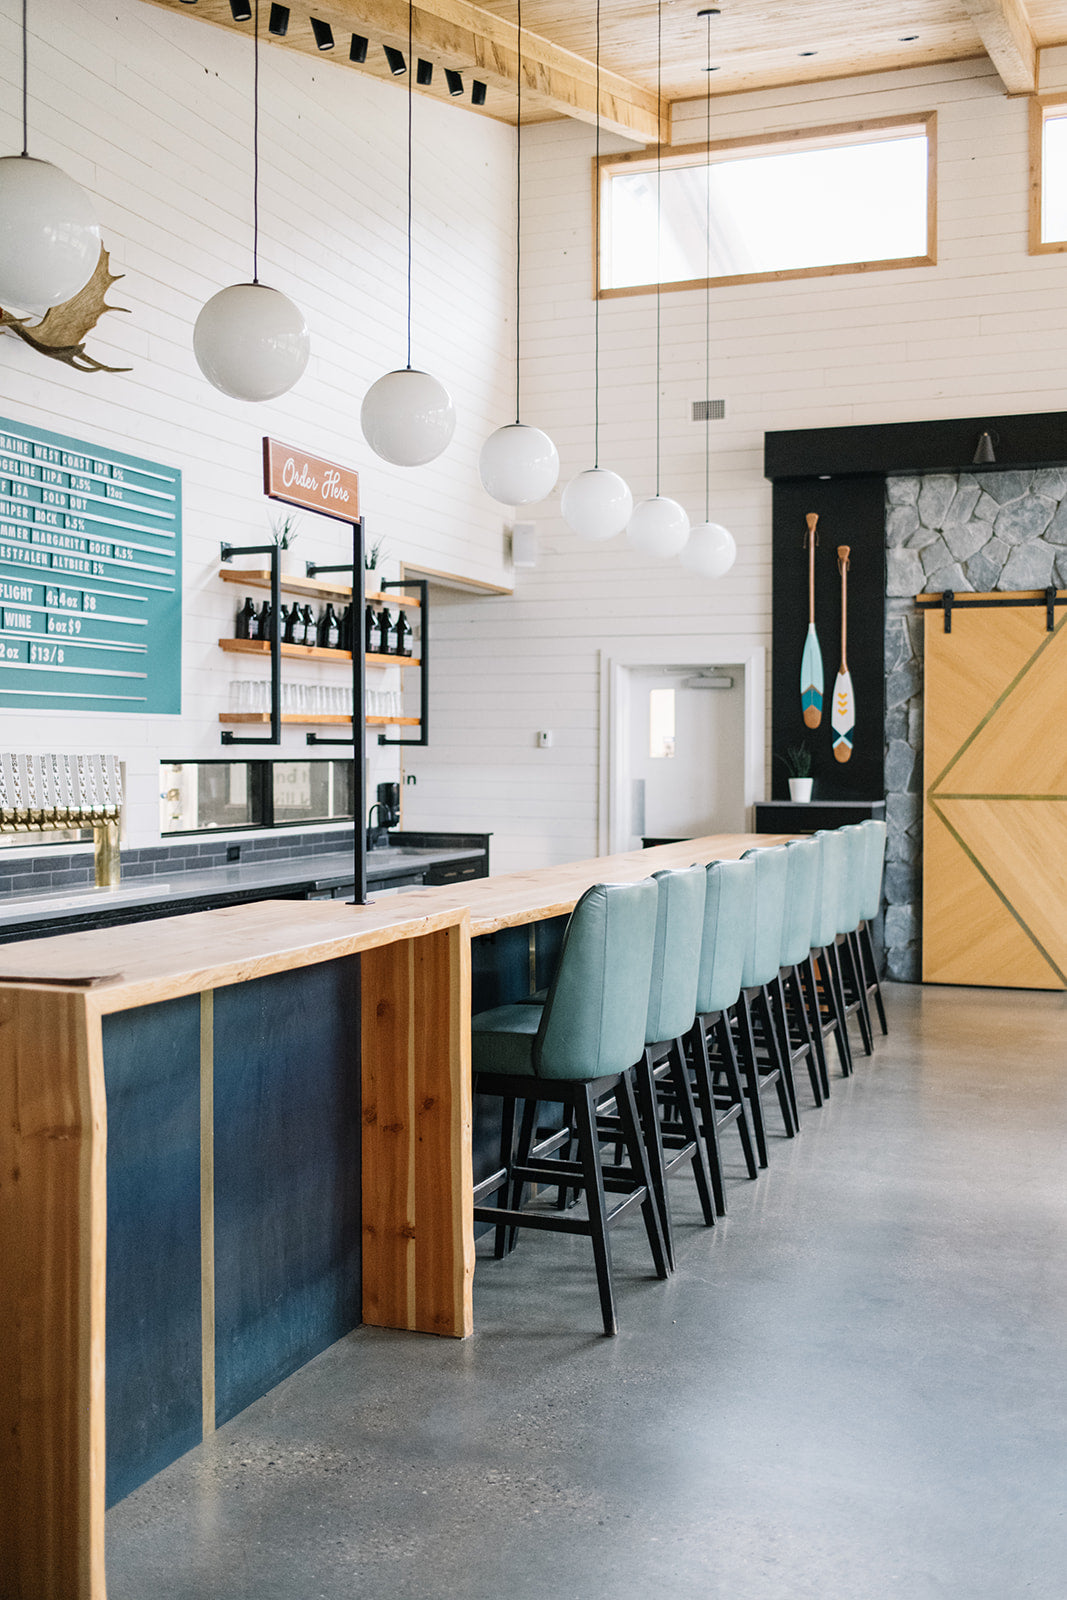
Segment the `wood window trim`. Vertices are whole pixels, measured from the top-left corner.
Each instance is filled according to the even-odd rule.
[[[1051,108],[1061,106],[1067,111],[1067,89],[1031,97],[1029,117],[1029,154],[1030,176],[1029,207],[1029,254],[1034,255],[1061,253],[1067,250],[1067,239],[1047,241],[1042,240],[1044,129],[1047,111]]]
[[[597,227],[597,207],[602,204],[604,170],[632,166],[638,170],[656,167],[656,146],[592,159],[593,249],[593,298],[610,299],[697,289],[932,266],[937,265],[937,112],[933,110],[905,115],[768,132],[754,139],[751,135],[671,147],[664,152],[664,162],[671,165],[683,164],[687,157],[735,149],[760,149],[777,145],[824,147],[831,141],[845,142],[852,136],[885,130],[920,129],[927,139],[927,253],[915,256],[787,269],[609,288],[601,287],[597,244],[610,228],[610,203],[603,210]]]

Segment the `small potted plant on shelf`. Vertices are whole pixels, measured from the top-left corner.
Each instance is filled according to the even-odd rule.
[[[290,513],[275,519],[271,524],[273,540],[279,550],[280,571],[292,575],[299,573],[299,562],[291,555],[292,548],[299,536],[299,518]]]
[[[385,542],[383,538],[378,538],[374,543],[368,546],[365,553],[366,588],[368,592],[380,592],[380,587],[383,577]]]
[[[790,797],[791,801],[805,803],[810,802],[812,797],[813,779],[811,775],[812,763],[812,754],[805,741],[787,748],[784,754],[779,757],[787,768]]]

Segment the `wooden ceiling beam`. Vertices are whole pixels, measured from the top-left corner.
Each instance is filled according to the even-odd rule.
[[[413,12],[414,51],[436,67],[438,81],[447,67],[478,78],[490,89],[484,113],[514,123],[519,64],[517,26],[464,0],[421,0]],[[261,0],[261,41],[379,76],[387,75],[377,63],[384,45],[401,50],[406,57],[408,45],[408,8],[406,0],[289,0],[290,20],[285,37],[268,34],[269,0]],[[534,120],[560,115],[591,123],[596,121],[596,72],[592,62],[524,29],[522,43],[524,111]],[[601,127],[644,144],[670,140],[669,105],[658,118],[655,94],[618,75],[601,69]],[[234,21],[228,0],[144,0],[160,8],[248,35],[252,24]],[[311,16],[330,25],[336,41],[334,51],[319,52],[310,24]],[[366,67],[348,60],[351,35],[366,37],[375,59]],[[416,91],[442,99],[440,82],[427,91],[416,84]]]
[[[1009,94],[1033,94],[1037,87],[1037,49],[1030,22],[1022,0],[962,0],[963,7],[974,23],[986,51],[997,70]]]

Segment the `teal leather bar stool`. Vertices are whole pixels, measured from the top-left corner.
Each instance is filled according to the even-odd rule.
[[[617,1332],[608,1229],[636,1207],[641,1210],[657,1275],[667,1277],[670,1269],[635,1101],[633,1068],[644,1054],[659,893],[657,885],[650,878],[635,884],[600,884],[586,891],[571,915],[556,971],[543,1006],[516,1004],[499,1007],[472,1017],[472,1060],[476,1091],[503,1099],[500,1169],[474,1188],[474,1219],[496,1224],[496,1254],[503,1256],[512,1229],[526,1227],[585,1235],[592,1241],[605,1334]],[[573,1113],[576,1161],[535,1154],[520,1162],[514,1148],[516,1102],[557,1101]],[[588,1215],[521,1206],[522,1194],[527,1183],[562,1185],[585,1191]],[[596,1120],[597,1103],[614,1095],[629,1165],[603,1162]],[[623,1196],[609,1212],[607,1193]],[[498,1205],[483,1203],[495,1193]]]
[[[643,1057],[637,1073],[639,1104],[646,1133],[651,1172],[670,1262],[674,1264],[672,1227],[666,1179],[683,1162],[690,1159],[706,1226],[714,1226],[716,1215],[705,1143],[700,1131],[684,1043],[695,1022],[707,879],[703,865],[662,871],[653,874],[658,890],[657,923]],[[656,1085],[671,1115],[660,1125]]]
[[[812,934],[818,889],[820,843],[813,838],[789,841],[785,847],[787,859],[786,892],[779,983],[779,998],[785,1025],[784,1048],[788,1048],[793,1069],[806,1062],[814,1101],[817,1108],[829,1096],[830,1088],[821,1031],[817,1024],[813,1025],[802,968],[811,958]]]
[[[861,920],[857,935],[861,973],[866,994],[874,999],[882,1035],[888,1035],[886,1014],[879,979],[871,929],[881,911],[883,878],[887,836],[887,823],[878,819],[868,819],[859,825],[866,836],[866,861],[863,892],[860,901]]]
[[[744,958],[755,910],[755,864],[751,861],[716,861],[705,866],[706,888],[696,999],[697,1014],[686,1045],[694,1076],[716,1206],[719,1216],[725,1216],[727,1208],[719,1131],[736,1123],[749,1178],[757,1178],[758,1166],[741,1083],[730,1013],[739,999]]]
[[[813,841],[819,846],[819,864],[811,936],[811,956],[805,974],[811,1018],[817,1023],[825,1057],[825,1041],[833,1035],[843,1077],[851,1075],[853,1066],[847,1028],[847,1019],[836,947],[839,922],[840,882],[846,868],[847,847],[839,832],[828,830],[815,833]]]
[[[767,1166],[766,1126],[762,1105],[762,1093],[772,1087],[776,1088],[786,1136],[794,1137],[800,1124],[788,1050],[783,1051],[775,995],[780,969],[787,863],[784,846],[748,850],[743,858],[755,863],[755,914],[751,921],[743,968],[741,993],[736,1008],[739,1048],[760,1165]]]

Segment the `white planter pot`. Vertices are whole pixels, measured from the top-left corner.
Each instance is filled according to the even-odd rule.
[[[305,557],[294,549],[286,548],[279,551],[280,573],[285,576],[305,576]]]
[[[790,799],[795,802],[809,803],[812,797],[813,779],[809,778],[789,778]]]

